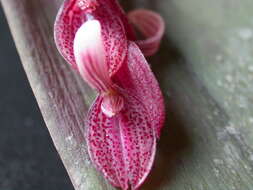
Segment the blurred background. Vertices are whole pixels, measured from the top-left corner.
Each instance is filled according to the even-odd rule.
[[[58,155],[54,147],[51,139],[47,130],[33,94],[21,64],[2,9],[0,6],[0,60],[1,64],[0,75],[0,84],[1,88],[0,99],[0,190],[73,190],[70,180]]]

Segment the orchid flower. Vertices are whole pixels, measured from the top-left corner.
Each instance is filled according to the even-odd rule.
[[[157,14],[153,12],[144,10],[131,11],[127,17],[116,0],[66,0],[63,4],[58,14],[55,25],[55,39],[58,49],[67,62],[77,69],[84,80],[99,93],[90,109],[85,122],[85,135],[90,157],[95,166],[111,184],[124,190],[131,188],[133,190],[138,189],[145,180],[151,169],[155,156],[157,139],[159,139],[161,129],[164,122],[164,104],[162,95],[158,83],[153,74],[143,54],[149,56],[155,53],[158,49],[164,30],[164,23],[161,17]],[[143,34],[146,39],[142,40],[137,40],[133,25]]]

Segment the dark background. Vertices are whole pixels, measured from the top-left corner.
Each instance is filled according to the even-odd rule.
[[[16,49],[1,7],[0,8],[0,62],[1,66],[0,73],[0,144],[0,190],[73,190],[73,188],[61,161],[53,145],[34,97],[16,51]]]

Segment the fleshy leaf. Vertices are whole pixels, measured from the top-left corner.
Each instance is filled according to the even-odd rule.
[[[165,30],[165,24],[163,18],[158,14],[152,11],[143,9],[138,9],[128,13],[128,17],[130,22],[143,34],[146,39],[144,40],[140,40],[136,41],[136,42],[142,51],[145,56],[150,56],[156,53],[159,48],[161,40]]]
[[[124,190],[127,190],[129,185],[131,186],[132,190],[136,190],[144,181],[151,169],[154,159],[156,148],[156,142],[155,133],[151,125],[148,112],[139,100],[129,94],[124,93],[125,103],[126,103],[124,109],[117,115],[113,117],[107,117],[101,110],[102,97],[98,97],[90,110],[87,121],[86,137],[90,156],[97,169],[102,172],[105,178],[109,180],[114,186],[120,187]]]
[[[151,70],[149,65],[146,60],[139,48],[134,42],[129,42],[128,55],[127,64],[123,66],[115,76],[114,81],[117,81],[118,85],[134,94],[138,97],[138,98],[144,105],[148,111],[150,115],[152,125],[156,132],[157,139],[160,137],[160,133],[164,123],[165,117],[165,112],[163,96],[158,83],[154,75]]]
[[[106,62],[109,67],[109,74],[112,76],[119,69],[125,58],[127,53],[127,34],[130,39],[134,38],[131,31],[131,27],[124,16],[123,12],[119,5],[116,1],[108,0],[95,0],[96,4],[91,4],[91,1],[79,0],[65,0],[61,8],[58,13],[55,24],[55,39],[57,47],[59,51],[69,64],[70,64],[75,68],[77,68],[74,56],[73,47],[73,43],[75,34],[84,22],[91,19],[95,19],[99,21],[101,25],[102,29],[102,37],[105,48],[105,52],[107,61]],[[124,32],[126,27],[127,32],[128,33]]]

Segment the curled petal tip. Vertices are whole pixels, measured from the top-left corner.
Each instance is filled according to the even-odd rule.
[[[165,31],[165,23],[163,19],[159,14],[149,10],[142,9],[138,9],[128,13],[128,17],[130,21],[143,35],[146,39],[136,41],[136,42],[142,51],[145,56],[149,56],[153,55],[158,51],[160,44],[160,42]]]

